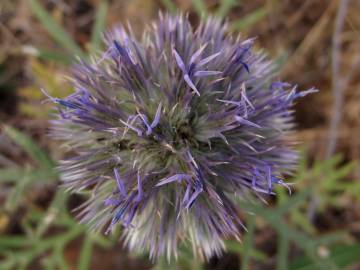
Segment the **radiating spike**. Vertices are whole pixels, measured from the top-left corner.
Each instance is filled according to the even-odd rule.
[[[191,80],[188,74],[185,74],[184,77],[185,82],[186,82],[191,89],[194,90],[195,93],[199,96],[200,96],[200,94],[198,90],[194,84]]]

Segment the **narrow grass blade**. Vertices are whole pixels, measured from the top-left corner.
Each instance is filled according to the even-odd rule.
[[[233,7],[237,5],[238,1],[236,0],[222,0],[221,2],[220,0],[220,5],[216,13],[216,15],[220,18],[225,18]]]
[[[207,11],[206,5],[205,4],[203,0],[192,0],[193,5],[195,10],[198,15],[198,16],[202,17],[202,16],[206,17],[208,12]]]
[[[15,182],[20,178],[24,177],[25,174],[25,170],[22,169],[17,167],[6,167],[0,169],[0,183],[11,183]]]
[[[34,141],[24,134],[17,130],[9,126],[4,126],[4,133],[10,137],[15,143],[22,147],[23,150],[33,158],[42,166],[50,170],[53,168],[54,164],[53,162],[48,156]]]
[[[288,240],[296,244],[300,248],[315,262],[319,265],[322,265],[322,269],[326,269],[334,265],[331,258],[319,258],[316,253],[317,242],[310,236],[287,225],[284,221],[282,216],[278,214],[277,209],[271,209],[267,208],[265,209],[259,205],[243,202],[241,202],[242,207],[246,210],[255,214],[259,216],[275,229],[278,235],[282,234],[287,236]]]
[[[288,255],[289,243],[287,238],[285,234],[279,234],[278,238],[277,253],[277,270],[287,270],[288,268]]]
[[[278,206],[276,210],[279,215],[283,215],[295,207],[296,207],[300,204],[306,202],[306,200],[309,196],[311,192],[311,190],[309,189],[305,189],[305,190],[298,192],[294,195],[289,198],[288,200]]]
[[[250,215],[248,219],[248,226],[247,224],[248,231],[245,236],[244,247],[243,254],[242,252],[241,268],[242,270],[246,270],[250,269],[249,264],[250,266],[250,251],[251,251],[254,240],[255,222],[255,217],[251,215]]]
[[[30,244],[30,238],[29,240],[26,236],[12,235],[1,235],[0,238],[0,251],[12,249],[10,248],[20,248],[26,245]]]
[[[72,60],[70,56],[62,53],[60,53],[53,51],[48,50],[38,49],[38,53],[37,57],[43,60],[55,62],[61,64],[67,65],[71,64]]]
[[[102,38],[102,34],[105,28],[106,24],[106,18],[108,11],[108,4],[107,0],[102,0],[104,1],[100,1],[100,3],[98,7],[92,31],[91,42],[91,48],[94,50],[98,50],[100,47]]]
[[[360,255],[360,244],[356,244],[352,245],[338,245],[330,248],[328,257],[329,255],[338,268],[336,269],[347,269],[350,265],[359,261]],[[322,269],[317,264],[310,260],[306,255],[302,257],[297,259],[290,265],[290,270],[315,270]]]
[[[247,28],[262,20],[268,13],[268,9],[265,7],[261,7],[248,15],[245,17],[232,23],[231,26],[232,30],[234,30],[239,31]]]
[[[170,13],[175,14],[177,12],[177,8],[175,4],[174,4],[172,0],[161,0],[161,2],[164,6]]]
[[[26,189],[30,183],[30,177],[31,176],[27,175],[23,178],[17,180],[16,184],[11,190],[10,194],[8,194],[7,198],[4,205],[6,210],[10,212],[12,212],[16,210],[23,197],[23,195]]]
[[[72,61],[71,56],[68,54],[63,53],[55,51],[47,50],[39,48],[29,45],[25,45],[21,47],[21,50],[23,54],[39,58],[47,61],[51,61],[67,65],[71,63]]]
[[[89,235],[85,235],[83,242],[83,244],[79,259],[77,269],[80,270],[86,270],[90,269],[91,258],[93,246],[93,242],[91,236]]]
[[[54,268],[57,269],[66,270],[70,269],[68,263],[65,258],[64,255],[64,251],[62,246],[57,246],[54,251],[54,253],[52,257],[52,260],[57,264],[58,268]]]
[[[236,240],[228,240],[226,241],[225,242],[226,246],[226,250],[232,252],[240,254],[240,255],[243,254],[244,250],[244,248],[243,243],[241,243]],[[255,249],[251,249],[250,251],[249,249],[249,257],[250,257],[254,260],[261,262],[266,262],[266,261],[268,258],[266,254],[259,250]]]
[[[151,270],[177,270],[178,268],[177,263],[173,260],[169,262],[164,256],[157,258],[157,262],[156,263]]]
[[[86,60],[86,56],[80,48],[61,26],[59,26],[48,12],[39,4],[38,0],[29,0],[28,2],[30,8],[39,21],[43,24],[42,25],[52,37],[56,41],[70,53],[78,56]]]

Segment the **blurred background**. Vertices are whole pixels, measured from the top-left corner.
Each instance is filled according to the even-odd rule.
[[[0,269],[140,269],[280,269],[302,270],[323,269],[360,269],[360,68],[360,0],[257,0],[117,0],[0,0],[0,7]],[[146,254],[129,254],[118,239],[122,229],[110,236],[89,233],[85,226],[78,224],[72,210],[85,200],[82,196],[68,194],[58,188],[59,178],[55,169],[56,163],[64,154],[58,144],[46,135],[52,106],[42,103],[45,98],[39,89],[44,87],[53,97],[64,97],[73,91],[65,82],[75,55],[85,58],[101,49],[101,32],[112,26],[129,22],[138,35],[161,11],[175,13],[180,10],[188,13],[192,24],[196,27],[200,17],[212,15],[228,19],[230,28],[235,33],[242,33],[243,37],[257,37],[256,48],[263,48],[278,65],[279,79],[297,84],[302,91],[313,86],[321,90],[300,100],[296,106],[297,137],[301,158],[298,170],[289,181],[294,183],[291,197],[286,190],[278,189],[275,197],[269,198],[269,205],[257,204],[240,205],[244,211],[243,219],[249,231],[243,234],[242,244],[232,240],[226,241],[227,251],[222,258],[213,258],[208,262],[201,262],[193,258],[190,249],[181,246],[179,260],[169,264],[161,258],[156,262],[149,261]]]

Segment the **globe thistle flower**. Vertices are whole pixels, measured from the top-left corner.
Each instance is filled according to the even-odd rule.
[[[285,185],[282,175],[292,172],[297,156],[288,135],[293,127],[292,107],[295,99],[313,91],[298,92],[290,84],[274,80],[274,66],[263,54],[252,49],[254,39],[233,38],[227,31],[227,25],[213,18],[202,21],[195,31],[192,27],[185,16],[160,15],[160,19],[146,31],[140,42],[130,30],[120,27],[105,35],[107,51],[91,64],[81,62],[74,69],[72,79],[75,93],[63,99],[48,97],[59,106],[58,119],[52,121],[52,136],[63,141],[73,155],[59,163],[63,184],[74,192],[90,190],[92,195],[83,206],[80,215],[82,221],[94,229],[110,231],[118,224],[122,224],[124,241],[131,250],[149,253],[152,258],[165,254],[169,257],[177,254],[177,248],[180,242],[191,243],[194,253],[206,258],[222,252],[225,238],[239,238],[243,227],[236,202],[249,192],[271,194],[274,185]]]

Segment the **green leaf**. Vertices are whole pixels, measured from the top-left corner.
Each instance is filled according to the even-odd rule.
[[[73,61],[72,60],[69,54],[62,53],[60,52],[43,49],[39,48],[30,45],[25,45],[23,46],[22,47],[22,51],[25,55],[34,56],[40,59],[47,60],[45,61],[50,61],[67,65],[71,63]]]
[[[113,241],[107,237],[104,236],[100,233],[95,232],[91,232],[92,234],[93,239],[94,243],[104,249],[108,249],[109,248],[113,245]]]
[[[174,4],[172,0],[161,0],[161,2],[166,8],[170,13],[175,14],[177,12],[177,8],[175,4]]]
[[[12,269],[15,269],[16,262],[14,258],[10,256],[7,256],[6,259],[4,258],[3,257],[0,263],[0,269],[10,269],[8,270]]]
[[[336,265],[340,269],[344,269],[349,266],[353,263],[358,262],[360,258],[360,244],[356,244],[352,245],[337,245],[331,248],[330,249],[330,253],[328,256],[332,258],[332,260]],[[316,264],[312,261],[306,256],[297,259],[290,265],[290,270],[315,270],[322,269]]]
[[[273,61],[273,63],[275,67],[275,71],[280,71],[283,67],[287,61],[287,60],[289,57],[289,53],[290,52],[286,51],[280,54],[276,57],[275,58]]]
[[[41,166],[49,170],[53,170],[54,164],[53,162],[48,156],[34,141],[24,134],[17,130],[9,126],[4,126],[4,131],[6,135],[7,135],[26,152],[31,157],[35,159],[39,164]]]
[[[104,0],[100,2],[96,15],[95,20],[92,31],[91,41],[91,45],[92,49],[97,50],[101,47],[100,46],[102,38],[102,34],[105,28],[106,24],[106,18],[108,11],[108,4],[107,0]]]
[[[302,203],[305,202],[309,195],[310,195],[311,191],[310,189],[306,189],[301,191],[296,193],[296,194],[291,196],[286,202],[280,204],[276,209],[276,210],[279,215],[283,215],[284,214],[293,208]]]
[[[58,267],[59,268],[54,268],[57,269],[65,270],[69,269],[68,263],[67,262],[64,256],[64,252],[63,247],[59,246],[56,246],[54,253],[51,259],[56,263],[57,263]]]
[[[81,251],[77,269],[80,270],[88,270],[91,262],[91,258],[93,245],[93,241],[91,237],[91,235],[85,235]]]
[[[207,15],[207,9],[205,4],[203,0],[192,0],[193,5],[195,10],[198,15],[198,16],[202,17],[202,16],[206,17]]]
[[[239,31],[244,29],[250,27],[256,23],[262,20],[268,13],[268,9],[265,7],[261,7],[243,18],[232,23],[231,26],[232,29],[235,30]]]
[[[236,5],[238,1],[236,0],[222,0],[221,2],[220,0],[220,5],[216,13],[218,17],[222,18],[226,17],[231,9],[232,8]]]
[[[178,269],[177,264],[175,261],[175,260],[168,261],[165,256],[160,256],[162,257],[158,257],[156,263],[151,270],[176,270]]]
[[[332,265],[331,258],[322,259],[316,256],[315,250],[316,252],[317,243],[313,237],[306,234],[293,228],[286,223],[284,221],[282,216],[278,214],[277,209],[273,209],[265,208],[258,204],[251,203],[242,201],[241,203],[242,209],[253,213],[257,215],[263,219],[273,227],[276,231],[278,235],[286,235],[289,241],[291,241],[304,251],[313,260],[324,266],[323,269]]]
[[[304,231],[311,235],[315,234],[316,230],[314,226],[307,217],[305,213],[304,215],[305,212],[300,209],[295,209],[289,213],[291,215],[291,219],[293,226],[297,226],[296,225]]]
[[[245,241],[244,241],[242,257],[241,264],[241,269],[244,270],[251,269],[249,268],[250,260],[250,252],[252,249],[253,244],[254,240],[255,222],[255,217],[251,215],[250,215],[248,219],[248,226],[247,224],[248,230],[245,236]]]
[[[288,268],[288,258],[289,242],[285,234],[279,234],[278,240],[277,259],[277,264],[276,262],[277,268],[279,270],[287,270]]]
[[[243,254],[244,250],[244,248],[243,244],[235,240],[227,240],[226,242],[225,240],[226,250],[228,251],[240,254],[240,255]],[[252,248],[249,252],[249,257],[258,261],[264,262],[268,259],[267,255],[259,250],[253,249]]]
[[[36,48],[38,49],[36,49],[38,53],[37,57],[43,60],[56,62],[56,63],[68,65],[72,63],[72,60],[70,56],[63,53],[47,50]]]
[[[318,236],[316,240],[316,244],[319,245],[330,245],[335,243],[338,242],[350,239],[350,238],[347,232],[343,231],[338,231],[330,233],[320,236]]]
[[[6,208],[9,212],[13,212],[18,206],[21,201],[21,200],[26,189],[30,183],[30,179],[31,180],[29,176],[25,176],[24,178],[18,180],[16,185],[12,188],[10,194],[8,194],[5,204],[5,210]]]
[[[41,213],[40,218],[38,222],[36,230],[35,235],[39,238],[47,231],[48,227],[55,223],[60,223],[58,222],[64,223],[59,225],[69,225],[70,228],[73,224],[68,224],[66,218],[68,214],[66,205],[67,199],[68,201],[69,194],[65,192],[59,188],[56,193],[50,205],[45,213]],[[32,211],[29,219],[33,219],[36,218],[36,212]],[[74,224],[78,226],[82,225]]]
[[[30,239],[26,238],[26,236],[16,236],[2,235],[4,236],[0,236],[0,251],[4,250],[8,250],[10,248],[16,248],[23,247],[29,244],[30,244]]]
[[[88,58],[87,57],[82,50],[67,33],[62,27],[58,25],[52,17],[41,5],[37,0],[29,0],[28,2],[30,8],[39,21],[43,24],[42,25],[52,37],[56,41],[70,53],[78,56],[84,59]]]
[[[21,168],[15,167],[8,167],[0,169],[0,182],[11,183],[15,182],[21,178],[23,178],[26,172]]]
[[[328,168],[325,172],[327,174],[325,179],[324,180],[324,187],[328,188],[329,189],[337,189],[337,184],[340,182],[353,171],[355,167],[355,163],[353,162],[352,162],[339,167]]]

